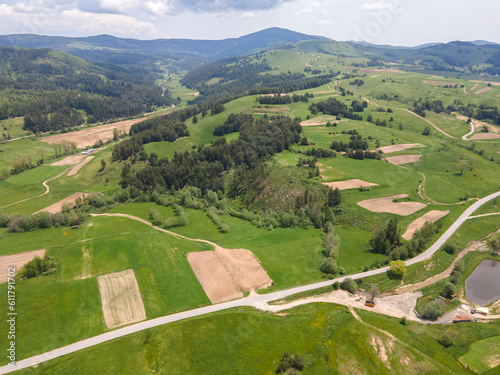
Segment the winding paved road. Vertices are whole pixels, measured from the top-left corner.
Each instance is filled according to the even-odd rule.
[[[245,306],[250,306],[260,302],[268,302],[284,298],[291,295],[324,287],[331,285],[336,281],[342,282],[346,277],[357,279],[384,273],[388,270],[388,267],[378,269],[342,277],[335,279],[311,284],[292,288],[267,294],[258,295],[254,294],[242,299],[221,303],[149,320],[118,329],[53,350],[49,352],[16,362],[16,366],[14,367],[7,365],[0,367],[0,374],[5,374],[28,367],[72,353],[101,344],[105,342],[154,327],[236,307]],[[476,202],[463,213],[439,239],[426,251],[414,258],[406,262],[409,265],[420,262],[428,258],[442,246],[451,236],[472,214],[476,210],[486,203],[500,196],[500,190]],[[145,223],[144,219],[135,218],[135,219]]]

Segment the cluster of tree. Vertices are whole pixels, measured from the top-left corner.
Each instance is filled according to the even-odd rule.
[[[364,108],[366,108],[368,104],[366,101],[362,100],[353,100],[351,104],[351,108],[352,107],[354,112],[363,112],[364,110]]]
[[[60,56],[47,49],[22,49],[7,47],[0,47],[0,111],[0,119],[27,115],[26,129],[37,131],[60,130],[82,124],[83,118],[77,110],[82,110],[87,114],[89,123],[121,117],[137,115],[153,109],[158,106],[171,105],[176,101],[166,92],[155,83],[156,76],[145,71],[128,69],[111,65],[101,66],[91,64],[70,56]]]
[[[45,212],[41,212],[33,215],[16,215],[0,214],[0,227],[7,227],[9,232],[24,232],[33,231],[46,228],[62,226],[69,226],[78,225],[84,221],[87,216],[86,212],[79,210],[74,210],[73,208],[65,207],[62,212],[59,212],[54,214]]]
[[[210,217],[214,224],[216,224],[218,228],[221,232],[225,233],[229,231],[229,226],[226,224],[221,222],[221,220],[219,214],[225,212],[219,212],[219,210],[215,207],[210,205],[207,215]]]
[[[365,82],[362,80],[357,78],[353,81],[349,82],[349,85],[355,85],[360,86],[364,85]]]
[[[319,87],[331,81],[333,74],[307,78],[304,74],[294,73],[269,74],[265,73],[272,70],[268,64],[264,61],[256,63],[250,59],[230,58],[202,65],[190,71],[182,78],[181,83],[187,87],[198,91],[200,95],[192,102],[201,103],[207,100],[221,99],[226,102],[247,95],[270,94],[277,94]],[[211,82],[214,78],[218,79],[217,83]]]
[[[292,98],[287,94],[268,94],[270,95],[266,95],[257,97],[256,101],[261,104],[264,105],[288,104],[292,102]]]
[[[276,374],[293,374],[297,371],[302,371],[305,366],[304,362],[302,358],[299,354],[292,354],[285,352],[276,370]]]
[[[55,262],[53,257],[46,256],[43,258],[36,256],[33,259],[24,265],[19,274],[20,278],[34,278],[38,276],[43,276],[55,273],[57,269]]]
[[[79,126],[84,123],[84,119],[80,112],[70,107],[63,107],[50,114],[45,114],[39,111],[34,112],[25,116],[24,121],[23,129],[32,131],[33,133],[55,131],[67,131],[71,128]]]
[[[148,157],[144,150],[143,145],[148,143],[165,141],[174,142],[177,138],[190,135],[186,125],[182,122],[176,119],[173,120],[166,116],[162,116],[145,120],[132,126],[130,130],[131,137],[115,145],[112,154],[113,160],[126,160],[137,155],[140,160],[146,160]],[[151,156],[150,161],[156,162],[157,156],[155,154]]]
[[[340,241],[340,237],[336,232],[332,222],[327,222],[325,226],[325,235],[326,233],[324,244],[323,253],[327,259],[324,259],[320,266],[320,270],[328,276],[326,277],[332,278],[337,272],[344,273],[344,271],[341,267],[339,268],[337,264],[337,259],[339,255]]]
[[[312,149],[308,149],[303,153],[308,156],[312,156],[316,158],[332,158],[336,157],[336,153],[332,151],[321,148],[317,148],[313,147]]]
[[[225,122],[221,125],[217,125],[214,129],[213,134],[216,136],[220,136],[234,132],[238,132],[243,125],[249,125],[253,124],[254,120],[253,115],[249,114],[235,114],[231,113],[228,117]]]
[[[439,301],[434,300],[424,304],[420,307],[420,311],[422,316],[424,319],[435,320],[440,316],[443,314],[443,308]]]
[[[158,187],[177,190],[187,185],[196,187],[204,191],[209,190],[226,190],[222,174],[236,167],[242,172],[253,169],[275,153],[289,148],[300,140],[301,127],[299,118],[293,120],[288,117],[277,117],[271,121],[267,118],[259,119],[255,125],[246,124],[240,128],[240,137],[228,144],[225,138],[221,138],[213,142],[211,146],[207,147],[200,145],[196,151],[180,153],[176,153],[171,160],[164,158],[146,167],[129,177],[123,179],[121,183],[123,187],[133,186],[142,191],[152,190]],[[125,159],[120,157],[115,147],[113,154],[114,159]]]
[[[318,114],[320,111],[321,113],[336,116],[340,116],[351,119],[356,120],[363,120],[362,116],[355,113],[353,107],[350,108],[345,104],[334,98],[329,98],[325,101],[321,101],[310,105],[309,108],[312,114]]]
[[[409,241],[402,243],[399,236],[400,232],[397,228],[397,220],[393,219],[388,224],[385,230],[379,228],[374,230],[374,236],[372,239],[372,246],[374,250],[387,255],[394,260],[403,260],[414,257],[415,255],[424,250],[426,245],[435,233],[436,229],[432,223],[428,222],[418,231],[414,234],[413,238]]]

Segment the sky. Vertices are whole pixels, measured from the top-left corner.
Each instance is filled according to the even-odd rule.
[[[372,43],[411,46],[434,42],[485,40],[500,43],[500,1],[496,0],[145,0],[4,0],[0,0],[0,35],[27,33],[75,37],[104,34],[137,39],[177,38],[196,39],[221,39],[238,37],[271,27],[280,27],[307,34],[324,36],[336,40],[362,40]]]

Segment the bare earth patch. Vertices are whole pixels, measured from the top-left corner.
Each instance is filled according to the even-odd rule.
[[[427,221],[433,223],[437,221],[448,214],[450,210],[442,211],[437,210],[433,210],[429,212],[418,218],[408,225],[406,232],[401,236],[406,240],[411,240],[415,232],[422,228]]]
[[[266,113],[273,112],[285,112],[290,110],[290,107],[280,107],[278,108],[258,108],[256,109],[260,112]],[[260,114],[257,112],[255,112],[255,114]]]
[[[146,319],[146,315],[138,284],[133,269],[122,271],[97,277],[101,296],[104,318],[107,326],[111,329],[127,324],[141,321]]]
[[[474,93],[477,94],[477,95],[485,93],[491,90],[493,88],[489,87],[486,87],[482,89],[477,91],[477,92]]]
[[[425,207],[426,207],[426,204],[418,202],[393,202],[393,200],[408,197],[408,194],[401,194],[387,197],[370,199],[361,201],[356,203],[361,207],[373,212],[384,212],[391,213],[403,216],[407,216],[412,214]]]
[[[34,213],[43,212],[56,213],[62,211],[63,204],[67,202],[74,204],[77,198],[82,198],[86,195],[88,194],[85,193],[77,192],[47,207],[36,212]]]
[[[330,187],[333,189],[339,188],[337,189],[341,190],[353,189],[357,188],[364,187],[378,186],[378,184],[362,181],[364,180],[354,179],[350,179],[352,180],[333,182],[324,182],[323,184]]]
[[[400,165],[410,163],[418,162],[420,159],[422,155],[401,155],[397,156],[387,157],[386,160],[391,163],[396,165]]]
[[[193,96],[199,96],[200,93],[198,92],[194,92],[192,93],[188,93],[188,95]]]
[[[63,159],[59,161],[52,163],[51,166],[59,166],[72,165],[77,163],[81,161],[85,156],[83,155],[77,155],[73,156],[70,156]]]
[[[77,174],[79,170],[94,158],[94,156],[87,156],[84,160],[77,165],[68,172],[67,176],[72,176]]]
[[[500,136],[499,134],[489,133],[476,133],[469,139],[474,140],[483,140],[492,139],[496,139],[500,138]]]
[[[311,126],[326,125],[328,121],[332,122],[336,121],[336,117],[334,116],[321,116],[319,117],[307,120],[301,122],[301,126]]]
[[[488,83],[492,85],[493,86],[500,86],[500,82],[483,81],[477,80],[471,80],[471,82],[478,83],[485,83],[489,84]]]
[[[78,148],[83,148],[94,145],[99,139],[106,141],[113,138],[113,129],[117,128],[125,132],[129,131],[132,125],[141,121],[145,120],[145,118],[137,118],[137,119],[122,121],[88,128],[74,132],[55,135],[41,138],[41,141],[51,144],[60,142],[64,140],[75,142]]]
[[[470,90],[471,91],[475,91],[479,85],[477,82]]]
[[[402,144],[386,146],[377,148],[377,150],[381,150],[384,154],[389,153],[397,152],[406,150],[407,149],[425,147],[425,145],[417,143],[413,143],[415,144]]]
[[[45,257],[45,249],[39,250],[17,254],[12,255],[0,256],[0,284],[8,281],[8,272],[10,267],[14,267],[16,275],[21,270],[23,266],[37,256],[41,258]]]
[[[428,81],[424,80],[423,83],[428,84],[434,86],[454,86],[459,84],[455,82],[451,82],[435,81]]]
[[[249,291],[253,289],[257,289],[266,288],[272,285],[272,281],[266,272],[250,250],[242,249],[230,249],[216,248],[215,254],[227,269],[235,282],[240,289],[244,291]]]
[[[242,298],[243,294],[237,286],[226,268],[217,256],[214,251],[202,251],[204,252],[187,253],[187,259],[205,292],[212,303],[218,303],[240,298]]]

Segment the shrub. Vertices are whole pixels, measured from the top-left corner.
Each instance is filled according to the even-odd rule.
[[[163,222],[163,218],[159,211],[154,208],[151,208],[150,211],[150,215],[155,225],[161,225]]]
[[[293,355],[287,352],[285,352],[280,362],[276,371],[276,373],[282,374],[283,373],[288,372],[289,369],[294,369],[300,371],[304,368],[304,365],[302,357],[300,355],[296,354]]]
[[[407,271],[405,262],[401,260],[397,260],[395,261],[391,261],[389,264],[389,273],[398,278],[403,278]]]
[[[451,282],[449,282],[445,284],[445,285],[442,292],[442,295],[446,297],[450,297],[451,295],[456,294],[456,285]]]
[[[349,293],[353,294],[358,291],[358,286],[357,284],[354,280],[350,278],[345,278],[340,284],[340,289],[348,291]]]
[[[406,317],[404,316],[400,319],[399,323],[403,325],[408,325],[408,322]]]
[[[442,308],[438,301],[431,301],[421,306],[420,310],[421,314],[424,319],[436,320],[438,317],[442,315]]]
[[[442,337],[439,340],[438,338],[438,342],[446,348],[447,348],[453,345],[453,339],[448,334],[444,333]]]
[[[334,275],[338,270],[337,263],[334,259],[329,257],[330,258],[325,259],[321,264],[320,269],[323,273]]]
[[[446,244],[444,247],[444,251],[448,253],[448,254],[452,254],[452,255],[458,252],[458,247],[456,245],[452,244]]]
[[[340,286],[340,282],[337,281],[333,283],[333,289],[335,290],[339,290]]]
[[[37,256],[29,262],[25,264],[20,273],[20,276],[26,278],[33,278],[42,275],[53,273],[56,271],[54,262],[53,258],[45,256],[43,259]]]

